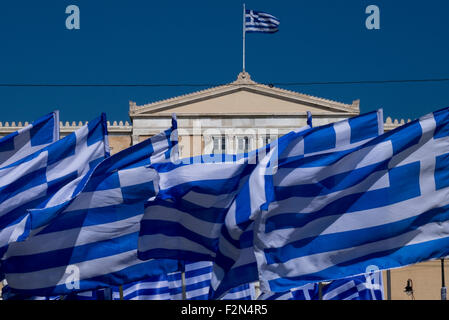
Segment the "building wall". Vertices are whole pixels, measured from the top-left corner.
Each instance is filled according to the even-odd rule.
[[[406,267],[391,270],[391,300],[412,300],[413,296],[416,300],[441,300],[442,275],[441,260],[433,260]],[[409,295],[404,292],[408,279],[412,279],[413,295]],[[447,286],[447,281],[449,274],[449,264],[447,260],[445,260],[444,275],[445,273],[445,283]],[[387,290],[386,272],[384,272],[384,277],[385,287]]]

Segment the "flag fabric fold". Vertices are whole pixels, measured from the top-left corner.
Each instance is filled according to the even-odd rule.
[[[384,294],[382,276],[382,272],[373,272],[368,274],[332,281],[328,283],[323,283],[321,290],[321,298],[320,296],[319,283],[310,283],[301,287],[292,289],[286,292],[279,292],[275,293],[271,292],[267,293],[262,293],[258,298],[258,300],[384,300]]]
[[[30,124],[17,131],[10,134],[0,139],[0,168],[11,164],[41,149],[58,140],[59,140],[59,111],[55,111],[42,117]]]
[[[377,137],[350,150],[315,155],[286,161],[279,164],[277,175],[273,177],[271,190],[272,196],[265,210],[255,221],[255,251],[259,269],[259,276],[263,291],[283,292],[306,283],[331,280],[364,273],[366,268],[373,265],[381,270],[404,266],[448,255],[449,230],[448,219],[449,183],[447,169],[449,150],[449,109],[442,109]],[[317,145],[327,142],[321,139]]]
[[[158,173],[148,166],[154,161],[171,161],[170,157],[176,154],[177,142],[176,120],[174,118],[172,128],[140,143],[111,156],[97,165],[75,188],[78,192],[76,196],[59,205],[32,211],[33,227],[29,238],[22,242],[13,243],[8,250],[3,261],[3,269],[8,283],[15,292],[32,295],[62,295],[132,282],[150,276],[173,271],[178,267],[176,261],[160,260],[141,261],[137,257],[137,245],[140,220],[143,214],[145,201],[156,195],[158,187]]]
[[[41,208],[51,204],[57,205],[72,197],[75,191],[74,183],[93,170],[95,166],[109,155],[106,118],[104,114],[60,140],[56,141],[33,153],[0,169],[0,257],[6,251],[9,243],[27,238],[31,221],[27,209]],[[54,123],[55,119],[50,117],[50,123]],[[55,129],[48,125],[51,130]]]
[[[300,159],[307,155],[312,155],[355,148],[362,143],[366,142],[383,133],[383,111],[379,110],[346,120],[311,129],[307,127],[283,136],[270,146],[271,151],[264,160],[259,162],[257,169],[252,171],[251,175],[227,211],[224,225],[219,236],[217,256],[215,259],[211,293],[212,297],[219,297],[231,288],[244,283],[253,282],[259,280],[259,275],[254,248],[254,222],[267,202],[274,201],[272,192],[273,180],[283,173],[277,169],[285,163],[294,159]],[[311,124],[311,116],[308,112],[308,123]],[[325,143],[319,142],[324,139]]]

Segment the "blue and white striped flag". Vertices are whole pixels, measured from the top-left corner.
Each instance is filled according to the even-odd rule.
[[[209,300],[210,296],[209,293],[212,275],[212,262],[208,261],[203,261],[199,262],[187,262],[184,264],[185,286],[185,300]],[[255,291],[254,284],[250,284],[246,284],[233,288],[220,299],[222,300],[255,300]],[[172,291],[172,300],[183,300],[182,278],[181,280],[182,273],[179,271],[169,275],[170,286]]]
[[[258,271],[253,246],[253,222],[260,213],[260,209],[267,201],[271,201],[271,197],[266,195],[265,189],[270,190],[273,177],[277,177],[283,173],[277,172],[277,167],[288,161],[304,157],[304,155],[311,155],[354,148],[376,137],[383,132],[383,120],[382,109],[335,123],[307,130],[301,130],[287,134],[276,141],[270,148],[272,152],[266,156],[271,162],[269,167],[265,168],[267,164],[266,159],[260,162],[238,194],[226,213],[225,228],[221,229],[217,256],[215,260],[211,294],[215,297],[219,296],[231,288],[243,283],[258,281]],[[325,141],[319,143],[320,138]]]
[[[61,295],[119,285],[139,280],[149,276],[174,271],[178,267],[176,261],[158,260],[141,261],[137,257],[137,244],[140,220],[143,214],[144,202],[156,194],[158,174],[148,166],[154,161],[170,161],[171,149],[177,147],[176,121],[174,119],[172,128],[110,157],[103,161],[76,187],[80,190],[76,197],[58,206],[35,210],[31,213],[32,229],[31,236],[25,241],[12,244],[6,254],[3,263],[3,269],[8,283],[15,292],[32,295]]]
[[[43,296],[30,296],[19,294],[15,294],[7,284],[1,288],[1,299],[4,300],[61,300],[61,296],[49,296],[51,297]]]
[[[75,292],[68,295],[62,296],[62,300],[90,301],[95,300],[112,300],[112,289],[110,288],[102,288],[96,290],[79,292]]]
[[[333,281],[322,288],[322,300],[384,300],[384,295],[382,277],[381,271],[369,274],[357,276],[345,279],[341,279]]]
[[[8,135],[0,139],[0,168],[11,164],[37,151],[60,139],[59,138],[59,111],[55,111],[44,116],[19,130]]]
[[[26,237],[31,222],[26,209],[39,208],[50,205],[57,205],[72,197],[76,192],[76,182],[91,171],[95,166],[109,155],[106,119],[104,115],[90,122],[73,133],[9,165],[0,168],[0,258],[3,254],[9,243],[22,240]]]
[[[170,288],[169,285],[168,276],[165,274],[162,274],[149,277],[140,281],[127,284],[124,284],[121,289],[118,287],[113,287],[113,300],[121,300],[121,296],[120,290],[122,290],[123,297],[122,298],[124,300],[171,300]]]
[[[321,289],[321,300],[384,300],[384,294],[382,276],[381,272],[374,272],[368,274],[332,281],[323,285]],[[290,290],[286,292],[279,292],[275,293],[271,292],[267,293],[262,293],[258,298],[258,300],[320,300],[319,285],[318,283],[309,283],[309,284],[296,288]]]
[[[160,258],[183,259],[187,261],[210,261],[215,258],[220,230],[223,224],[227,210],[235,197],[243,186],[260,159],[265,159],[269,145],[249,153],[235,155],[215,154],[183,159],[178,163],[165,163],[151,165],[158,171],[160,178],[160,189],[156,200],[147,203],[144,217],[141,222],[139,242],[139,259]]]
[[[280,23],[279,19],[270,14],[264,12],[251,10],[245,10],[245,31],[248,32],[271,33],[277,32]]]
[[[448,255],[449,251],[449,187],[448,171],[449,157],[449,109],[443,109],[418,119],[380,136],[352,150],[305,157],[280,164],[272,189],[272,200],[267,210],[257,217],[255,235],[255,250],[259,268],[262,291],[282,292],[309,282],[326,281],[363,273],[368,266],[375,266],[381,270],[408,265]],[[323,144],[327,141],[323,139],[316,142]]]
[[[139,258],[143,259],[156,258],[163,258],[180,259],[190,261],[204,261],[211,260],[215,257],[218,236],[228,207],[255,165],[249,164],[248,158],[243,158],[242,162],[198,163],[184,164],[186,163],[175,164],[169,163],[152,165],[160,175],[160,189],[156,200],[147,203],[144,216],[141,222],[139,242]]]

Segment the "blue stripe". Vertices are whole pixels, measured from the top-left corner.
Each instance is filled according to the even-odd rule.
[[[14,289],[15,292],[19,293],[23,293],[28,295],[41,296],[66,295],[75,292],[80,292],[99,289],[112,286],[119,286],[123,284],[140,280],[152,276],[172,272],[177,270],[177,262],[174,260],[151,260],[146,262],[128,267],[116,272],[80,281],[79,284],[80,288],[76,290],[71,290],[67,288],[66,284],[62,284],[55,287],[42,288],[30,290]]]
[[[101,116],[89,122],[87,126],[88,128],[87,145],[89,146],[95,144],[96,142],[103,141],[105,140],[105,136],[107,136],[107,127],[106,114],[102,112]]]
[[[185,260],[200,261],[204,261],[211,260],[210,255],[196,252],[192,251],[176,249],[156,249],[144,250],[139,247],[138,256],[139,260],[160,259],[175,259],[172,257],[176,257],[176,259]]]
[[[325,126],[319,127],[319,130],[312,130],[304,134],[304,150],[305,154],[310,153],[318,152],[330,149],[335,148],[336,139],[336,135],[335,130],[333,124],[330,124]]]
[[[442,109],[444,110],[440,110],[433,113],[436,123],[436,128],[434,134],[434,138],[437,139],[449,136],[449,114],[446,109]]]
[[[57,142],[50,145],[42,150],[48,150],[48,154],[47,167],[57,163],[63,159],[75,155],[75,152],[77,143],[75,134],[70,134]]]
[[[76,210],[68,212],[65,212],[63,216],[59,218],[39,232],[38,235],[46,234],[79,228],[115,222],[143,214],[143,210],[141,204],[137,203],[138,204],[131,204],[123,205],[123,204],[87,209],[89,210]],[[44,212],[39,212],[39,214],[46,213]]]
[[[18,132],[16,131],[2,138],[0,138],[0,152],[2,152],[11,151],[15,149],[15,143],[14,139],[17,135],[18,137]]]
[[[447,170],[449,167],[449,153],[447,153],[436,157],[435,169],[434,178],[435,178],[436,190],[439,190],[444,188],[449,187],[449,170]]]
[[[168,199],[172,198],[176,199],[182,197],[189,192],[192,191],[199,193],[207,194],[212,195],[220,195],[233,192],[238,189],[239,185],[245,183],[248,178],[248,176],[244,174],[240,174],[228,179],[204,180],[187,182],[185,183],[179,184],[171,188],[167,189],[160,190],[158,198],[159,197],[162,199]]]

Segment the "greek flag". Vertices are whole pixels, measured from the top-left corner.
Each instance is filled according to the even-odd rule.
[[[137,257],[137,245],[139,225],[144,209],[144,202],[156,195],[158,174],[149,166],[152,161],[168,161],[177,145],[176,121],[174,119],[172,128],[110,157],[98,164],[90,174],[77,185],[78,195],[61,205],[32,211],[31,216],[32,233],[26,241],[13,243],[5,255],[2,265],[8,283],[15,292],[30,295],[61,295],[113,286],[118,286],[150,276],[177,270],[177,261],[159,260],[140,261]]]
[[[8,135],[0,139],[0,168],[11,164],[41,149],[58,140],[59,140],[59,112],[55,111],[44,116],[32,123],[19,130]]]
[[[211,295],[217,298],[231,288],[244,283],[258,281],[258,269],[254,253],[253,230],[254,226],[253,222],[260,213],[261,208],[267,201],[272,201],[270,194],[266,194],[265,190],[271,190],[273,177],[278,177],[283,174],[276,169],[289,161],[303,158],[305,154],[310,156],[330,152],[340,152],[347,149],[352,149],[376,137],[383,132],[383,114],[381,109],[360,116],[316,128],[300,130],[288,134],[278,139],[271,147],[272,153],[268,154],[265,160],[259,162],[257,169],[255,169],[230,206],[226,216],[225,227],[220,230],[219,242],[217,255],[215,259]],[[272,162],[268,167],[267,158]],[[269,171],[265,169],[272,167]]]
[[[322,300],[384,300],[384,295],[381,271],[369,274],[343,279],[333,281],[325,285],[322,289]]]
[[[255,251],[260,273],[262,291],[282,292],[309,282],[327,281],[364,273],[366,267],[375,266],[381,270],[408,265],[448,255],[449,231],[449,175],[447,170],[449,162],[449,109],[443,109],[411,122],[350,150],[305,157],[280,164],[271,189],[271,201],[255,222]],[[323,138],[318,144],[326,142]]]
[[[138,251],[140,259],[160,258],[181,259],[188,261],[210,261],[215,258],[222,225],[232,202],[261,160],[266,158],[276,141],[269,145],[248,153],[234,155],[224,154],[213,154],[190,158],[180,159],[178,163],[165,163],[151,165],[160,175],[160,189],[156,199],[147,203],[144,216],[141,222]],[[276,161],[273,161],[266,167],[270,168]],[[265,198],[259,201],[265,203]]]
[[[153,276],[149,277],[140,281],[135,282],[123,285],[121,289],[118,287],[113,287],[113,300],[121,300],[121,295],[120,290],[122,290],[123,300],[171,300],[170,288],[167,274],[160,274]]]
[[[2,296],[1,300],[60,300],[62,296],[53,296],[49,297],[43,296],[30,296],[18,294],[15,294],[7,284],[2,287],[1,292],[1,296]]]
[[[183,163],[175,164],[171,163],[153,164],[152,166],[159,174],[159,192],[156,200],[147,203],[144,216],[141,222],[139,242],[139,258],[143,259],[156,258],[163,258],[180,259],[188,261],[205,261],[214,259],[217,247],[217,240],[229,205],[255,165],[249,164],[248,158],[242,159],[242,163],[238,162],[205,162],[202,157],[197,163],[196,159],[191,159],[193,163]]]
[[[184,300],[207,300],[209,296],[209,291],[212,268],[212,262],[184,262],[181,267],[182,271],[178,271],[166,274],[162,274],[150,277],[136,282],[123,285],[122,288],[123,300]],[[255,296],[254,286],[246,285],[231,290],[223,299],[228,300],[253,300]],[[113,287],[113,300],[120,300],[120,287]],[[182,278],[182,272],[184,272],[184,284]]]
[[[273,33],[278,32],[278,27],[280,23],[279,19],[270,14],[264,12],[251,10],[245,10],[245,32]]]
[[[321,299],[320,296],[319,284],[315,283],[310,283],[301,287],[292,289],[287,292],[281,292],[275,293],[271,292],[267,293],[262,293],[258,298],[258,300],[384,300],[384,292],[381,272],[375,272],[367,274],[333,281],[323,284],[321,290]]]
[[[76,192],[74,183],[94,168],[97,164],[110,154],[107,139],[107,127],[105,115],[103,115],[85,125],[73,133],[11,164],[0,168],[0,258],[10,242],[23,240],[26,236],[31,222],[26,209],[39,208],[51,204],[57,205],[71,197]],[[65,191],[57,196],[56,192],[61,189]]]
[[[185,286],[185,300],[209,300],[210,298],[209,292],[212,274],[212,262],[208,261],[201,261],[199,262],[187,262],[184,264]],[[253,284],[245,284],[238,287],[233,288],[220,299],[222,300],[255,300],[255,289]],[[172,295],[172,300],[183,300],[182,274],[179,270],[178,272],[172,273],[169,278]]]

